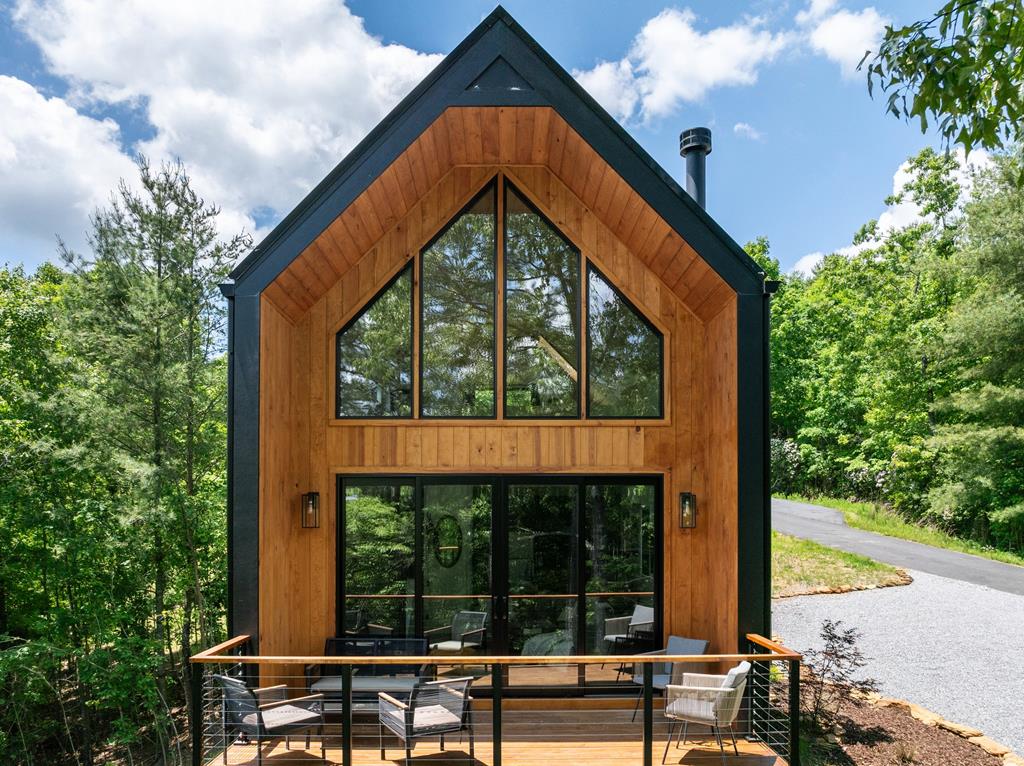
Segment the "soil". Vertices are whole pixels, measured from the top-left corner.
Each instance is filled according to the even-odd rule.
[[[1002,766],[1003,760],[987,753],[979,747],[948,731],[922,723],[901,707],[877,707],[867,703],[844,708],[842,750],[830,752],[823,762],[840,766]]]

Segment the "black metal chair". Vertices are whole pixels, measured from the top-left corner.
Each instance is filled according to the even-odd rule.
[[[469,753],[471,761],[475,758],[471,707],[472,699],[468,694],[473,677],[462,677],[421,683],[414,690],[407,704],[383,692],[378,695],[379,702],[378,713],[381,760],[385,760],[384,732],[386,728],[401,739],[405,747],[405,766],[410,766],[412,749],[417,738],[439,736],[441,751],[445,748],[445,735],[458,732],[468,731],[469,741]]]
[[[316,694],[294,699],[288,699],[286,685],[280,685],[250,690],[241,679],[223,675],[213,675],[222,691],[222,725],[223,763],[228,763],[229,732],[246,743],[253,741],[256,747],[256,765],[262,764],[262,743],[268,740],[284,737],[286,748],[290,748],[290,735],[305,732],[306,736],[305,746],[308,751],[310,744],[310,732],[315,728],[320,739],[322,763],[326,763],[323,729],[325,723],[322,694]]]
[[[429,654],[452,655],[465,654],[467,649],[474,651],[481,650],[486,643],[488,613],[484,611],[459,611],[454,616],[450,625],[424,631],[424,637],[429,641]]]

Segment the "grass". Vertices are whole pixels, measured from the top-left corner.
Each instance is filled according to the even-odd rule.
[[[910,523],[884,507],[871,503],[857,502],[827,497],[809,498],[787,494],[786,499],[829,507],[842,512],[847,524],[852,527],[950,550],[979,556],[1009,564],[1024,566],[1024,556],[992,548],[976,542],[953,536],[931,527]]]
[[[907,582],[905,573],[895,567],[875,561],[866,557],[841,551],[810,541],[772,532],[772,581],[773,597],[855,590],[901,584]]]

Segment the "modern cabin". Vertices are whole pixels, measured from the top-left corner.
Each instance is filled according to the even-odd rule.
[[[224,289],[230,305],[229,496],[230,634],[247,637],[249,653],[271,658],[320,656],[330,637],[369,636],[424,639],[431,657],[610,655],[626,635],[629,654],[679,635],[706,641],[709,655],[749,652],[748,636],[769,632],[768,291],[763,272],[694,199],[501,8],[492,13],[321,182],[234,271]],[[606,692],[631,676],[610,665],[584,664],[561,676],[508,667],[504,695]],[[261,676],[288,672],[269,658],[259,665]]]

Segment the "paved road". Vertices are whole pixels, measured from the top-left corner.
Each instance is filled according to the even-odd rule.
[[[983,586],[1024,597],[1024,568],[970,555],[847,527],[840,511],[788,500],[772,499],[772,527],[779,532],[806,539],[904,568]]]
[[[957,580],[911,570],[914,581],[911,585],[833,595],[818,595],[779,599],[773,601],[772,632],[797,651],[820,646],[819,630],[823,619],[842,620],[845,627],[855,627],[863,633],[858,645],[870,660],[862,674],[879,680],[883,695],[911,700],[949,719],[975,727],[1024,755],[1024,641],[1024,597]]]

